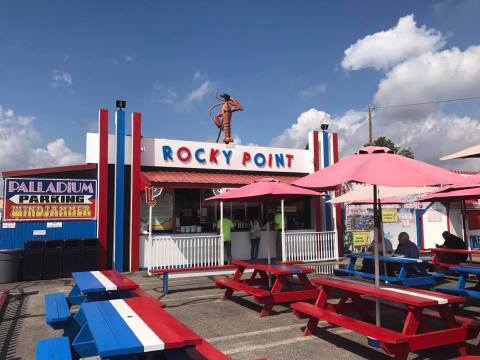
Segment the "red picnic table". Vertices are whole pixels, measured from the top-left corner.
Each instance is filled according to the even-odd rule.
[[[458,254],[464,254],[469,255],[470,259],[470,263],[471,261],[471,256],[474,255],[480,255],[480,250],[455,249],[441,248],[429,248],[431,249],[427,249],[433,253],[432,261],[433,265],[437,268],[445,268],[447,269],[453,266],[458,266],[458,263],[452,263],[442,262],[439,255],[443,253]]]
[[[221,288],[225,288],[224,299],[232,299],[232,295],[234,291],[239,291],[252,295],[255,301],[263,306],[260,317],[264,317],[269,315],[274,305],[284,303],[314,299],[318,296],[319,291],[310,281],[306,275],[314,271],[311,269],[292,265],[288,263],[280,263],[268,264],[260,262],[235,260],[231,263],[238,267],[232,279],[222,278],[216,280],[216,285]],[[253,269],[252,275],[247,279],[242,279],[242,275],[246,269]],[[269,289],[269,276],[271,276],[273,286]]]
[[[311,335],[321,320],[350,330],[365,335],[396,359],[407,359],[409,352],[416,351],[446,345],[456,345],[461,355],[466,355],[465,341],[477,337],[480,329],[480,324],[472,319],[454,315],[451,310],[451,305],[464,302],[464,298],[458,296],[438,293],[424,290],[392,286],[382,286],[378,288],[371,282],[346,278],[320,277],[311,280],[317,285],[322,286],[315,305],[304,302],[295,303],[291,305],[296,316],[300,318],[309,318],[304,334]],[[374,324],[370,312],[373,307],[375,298],[381,299],[382,303],[402,311],[406,314],[403,321],[403,328],[399,331]],[[434,330],[424,321],[427,317],[436,319],[442,329]],[[333,290],[340,290],[341,296],[339,303],[328,302],[333,298]],[[361,318],[351,317],[352,313],[357,313]]]

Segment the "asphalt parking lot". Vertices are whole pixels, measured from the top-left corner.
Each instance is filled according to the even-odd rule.
[[[166,305],[166,309],[178,319],[186,324],[233,359],[256,359],[260,358],[293,360],[310,359],[390,359],[383,351],[368,346],[366,338],[350,331],[320,323],[320,328],[314,336],[304,337],[302,332],[307,320],[297,320],[287,306],[276,306],[271,317],[259,318],[259,307],[247,296],[238,295],[234,301],[222,300],[223,292],[214,286],[213,277],[180,278],[170,280],[170,294],[163,296],[161,279],[154,277],[147,277],[145,273],[137,273],[127,275],[138,282],[142,288],[163,301]],[[11,288],[11,294],[9,303],[0,323],[0,359],[34,359],[35,344],[40,338],[60,336],[62,332],[53,330],[46,325],[43,297],[46,293],[62,291],[66,293],[70,290],[72,283],[71,278],[2,285],[0,288]],[[454,359],[459,356],[453,346],[424,352],[411,354],[409,359]],[[476,304],[469,305],[459,310],[464,316],[474,316],[480,309]],[[477,338],[469,344],[468,350],[470,354],[480,354]],[[383,316],[386,321],[395,321],[396,317],[386,308]],[[317,272],[330,272],[332,267],[317,267]]]

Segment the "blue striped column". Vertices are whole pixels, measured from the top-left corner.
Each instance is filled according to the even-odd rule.
[[[323,168],[330,166],[330,146],[329,135],[327,131],[322,131],[323,158]],[[325,196],[325,231],[332,231],[332,205],[326,201],[330,200],[330,196]]]
[[[115,141],[115,189],[114,212],[114,234],[113,269],[120,272],[123,271],[124,228],[124,201],[125,181],[124,177],[125,154],[125,112],[121,110],[116,110],[115,123],[116,132]]]

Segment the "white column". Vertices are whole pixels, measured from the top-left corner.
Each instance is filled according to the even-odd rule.
[[[218,265],[224,265],[224,242],[223,223],[223,202],[220,202],[220,264]]]
[[[152,261],[151,259],[152,255],[152,207],[153,206],[149,205],[149,227],[148,244],[149,245],[144,248],[144,252],[146,256],[144,256],[147,260],[147,265],[146,263],[147,269],[147,274],[150,275],[150,269]]]
[[[284,199],[282,199],[281,202],[281,232],[282,252],[282,261],[286,261],[286,257],[285,238],[285,230],[284,211]]]

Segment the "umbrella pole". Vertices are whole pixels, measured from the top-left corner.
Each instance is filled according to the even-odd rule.
[[[374,213],[374,250],[375,284],[376,287],[380,287],[379,268],[380,268],[379,263],[379,251],[378,247],[379,233],[378,199],[377,192],[377,185],[373,185],[373,190],[374,194],[373,195],[374,205],[373,209]],[[375,315],[376,325],[380,327],[380,303],[378,298],[376,298],[375,303]]]
[[[379,239],[381,236],[382,249],[382,253],[384,257],[386,254],[386,247],[384,239],[383,222],[382,208],[381,203],[381,199],[378,199],[379,209]],[[386,277],[387,273],[387,265],[385,261],[384,260],[383,266],[384,274]],[[386,284],[389,281],[385,281]]]
[[[223,223],[223,201],[221,201],[220,204],[220,261],[221,265],[224,265],[224,242]]]
[[[468,238],[466,222],[467,213],[466,209],[466,205],[465,200],[462,200],[461,204],[462,208],[462,222],[464,242],[465,240],[467,247],[468,250],[471,250],[470,242]],[[472,256],[473,255],[469,254],[469,261],[471,264],[472,260]]]

